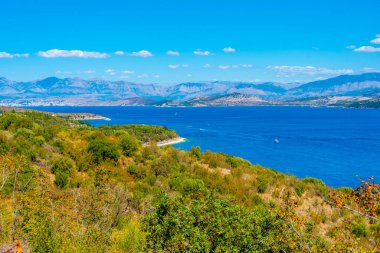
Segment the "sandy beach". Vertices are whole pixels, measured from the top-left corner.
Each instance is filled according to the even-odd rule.
[[[183,142],[187,141],[186,140],[186,138],[181,137],[177,137],[179,138],[170,139],[158,142],[157,145],[158,146],[162,146],[171,145]]]

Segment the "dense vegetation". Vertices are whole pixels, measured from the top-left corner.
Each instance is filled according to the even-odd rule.
[[[188,152],[168,146],[159,149],[154,142],[177,136],[175,132],[162,127],[133,125],[95,128],[81,123],[36,112],[6,112],[0,118],[0,249],[19,241],[32,252],[258,252],[321,252],[374,251],[379,250],[380,226],[376,219],[379,215],[379,187],[373,182],[364,181],[357,190],[328,188],[320,180],[309,178],[303,180],[254,165],[242,159],[218,153],[204,152],[195,147]]]
[[[374,99],[370,100],[366,100],[352,103],[348,105],[348,107],[359,108],[380,108],[380,99]]]

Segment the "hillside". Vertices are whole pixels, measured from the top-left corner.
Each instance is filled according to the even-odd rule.
[[[177,137],[175,132],[164,127],[140,125],[104,126],[97,128],[71,120],[33,111],[18,112],[4,112],[0,118],[0,243],[0,249],[6,250],[12,248],[13,242],[19,241],[25,251],[38,252],[299,252],[338,252],[379,250],[380,226],[375,218],[367,218],[362,215],[380,216],[378,185],[363,183],[360,192],[349,189],[334,189],[326,187],[321,181],[313,178],[300,179],[252,164],[242,159],[219,153],[203,152],[194,146],[189,153],[169,146],[158,148],[156,142]],[[141,145],[147,142],[151,145]]]
[[[225,81],[180,83],[172,86],[166,86],[155,84],[145,84],[121,81],[87,80],[76,78],[68,78],[60,79],[55,77],[29,82],[16,82],[0,77],[0,105],[17,106],[40,106],[59,105],[86,106],[90,105],[107,106],[122,106],[167,105],[176,106],[180,105],[197,106],[193,101],[214,100],[216,105],[241,105],[246,106],[272,104],[270,105],[285,104],[300,104],[308,99],[332,97],[347,101],[347,105],[363,98],[369,99],[379,97],[380,91],[380,73],[367,73],[356,75],[345,75],[318,81],[302,84],[294,88],[286,89],[286,85],[278,82],[239,82]],[[223,97],[235,97],[234,101],[217,101]],[[316,105],[331,105],[320,100]],[[201,105],[213,106],[214,104],[204,101]],[[236,98],[236,94],[241,94],[241,99]]]

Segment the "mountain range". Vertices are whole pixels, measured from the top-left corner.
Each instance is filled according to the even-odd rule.
[[[377,104],[372,101],[380,101],[380,73],[366,73],[357,75],[343,75],[332,78],[302,84],[293,88],[284,88],[288,86],[278,82],[233,82],[223,81],[182,83],[170,86],[155,84],[146,84],[122,81],[88,80],[77,78],[62,78],[50,77],[41,80],[26,82],[18,82],[9,80],[5,78],[0,78],[0,104],[14,106],[80,105],[111,105],[116,106],[123,105],[190,106],[208,106],[261,105],[344,105],[348,106],[355,103],[360,105]]]

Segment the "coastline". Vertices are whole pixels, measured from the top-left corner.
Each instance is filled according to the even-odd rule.
[[[171,145],[181,143],[186,141],[186,138],[181,137],[177,137],[177,138],[170,139],[158,142],[157,145],[158,146],[160,147],[163,146]]]
[[[112,120],[108,118],[103,116],[90,113],[51,113],[52,115],[53,116],[67,118],[78,121],[85,120],[104,120],[108,121]]]

